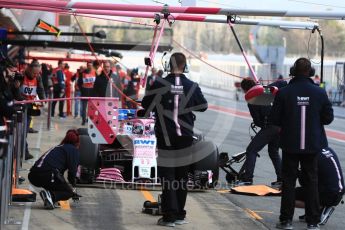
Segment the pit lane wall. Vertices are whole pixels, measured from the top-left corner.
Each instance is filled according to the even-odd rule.
[[[218,97],[220,93],[216,90],[228,91],[233,93],[236,91],[235,82],[240,82],[242,79],[231,76],[203,63],[196,59],[191,59],[189,62],[189,71],[188,76],[202,87],[210,88],[210,94]],[[236,55],[228,59],[223,56],[223,58],[218,55],[214,55],[216,56],[204,61],[228,73],[243,77],[250,77],[251,75],[249,69],[243,60],[240,60],[241,56]],[[339,80],[336,74],[335,63],[337,61],[331,60],[326,60],[324,66],[324,80],[326,83],[326,92],[333,91],[338,89]],[[252,65],[257,74],[258,77],[263,80],[265,84],[271,82],[276,78],[271,76],[271,64],[259,64],[254,57],[250,56]],[[290,68],[293,64],[296,58],[286,58],[283,68],[283,73],[281,73],[285,79],[288,77]],[[318,75],[320,72],[320,64],[313,64]]]

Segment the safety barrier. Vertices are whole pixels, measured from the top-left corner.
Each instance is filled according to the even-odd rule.
[[[13,218],[9,216],[9,210],[13,203],[13,193],[18,187],[19,172],[22,170],[22,163],[25,158],[26,146],[27,113],[26,105],[15,105],[15,114],[13,114],[12,119],[6,122],[6,126],[1,126],[0,131],[5,132],[4,138],[0,139],[0,196],[1,200],[0,207],[0,229],[3,229],[4,225],[22,224],[18,221]]]

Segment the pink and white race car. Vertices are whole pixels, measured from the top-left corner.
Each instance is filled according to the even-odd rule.
[[[88,129],[79,129],[80,139],[80,183],[108,182],[110,183],[159,184],[159,177],[158,173],[156,139],[154,131],[154,126],[155,120],[153,116],[149,117],[139,117],[136,109],[122,109],[118,108],[119,102],[117,98],[96,98],[88,101]],[[191,187],[214,187],[217,183],[219,171],[218,162],[218,149],[212,142],[204,141],[202,135],[196,135],[193,148],[195,159],[191,165],[191,170],[189,176],[189,180]]]

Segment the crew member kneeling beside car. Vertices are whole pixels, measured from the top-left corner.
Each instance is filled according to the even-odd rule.
[[[68,130],[60,145],[54,147],[49,150],[38,159],[30,170],[30,172],[28,176],[30,183],[37,187],[41,187],[45,190],[40,191],[40,195],[44,203],[44,207],[47,209],[53,209],[58,205],[57,202],[62,200],[66,200],[78,196],[73,188],[76,184],[76,176],[79,163],[79,133],[75,130]],[[70,184],[68,184],[63,175],[66,170],[68,170],[68,180]]]
[[[321,153],[318,158],[318,185],[321,215],[320,218],[320,224],[325,224],[330,216],[334,210],[334,207],[338,205],[341,201],[345,192],[344,184],[344,180],[341,166],[338,158],[336,154],[330,147],[323,149]],[[305,182],[303,177],[299,175],[299,180],[301,187],[296,187],[295,206],[298,208],[305,208],[305,200],[307,195],[304,187]],[[305,215],[299,217],[300,221],[305,221]]]

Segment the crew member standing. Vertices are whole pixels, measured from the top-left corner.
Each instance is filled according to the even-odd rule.
[[[103,69],[100,75],[97,76],[93,87],[93,96],[98,97],[115,97],[119,98],[120,96],[119,90],[120,91],[122,91],[120,79],[118,75],[114,74],[112,70],[111,69],[111,63],[110,61],[106,61],[104,62],[103,63]]]
[[[58,63],[58,67],[54,69],[52,73],[53,91],[53,97],[54,99],[61,98],[65,97],[65,75],[63,69],[63,60],[59,60]],[[59,101],[59,116],[60,118],[64,118],[65,116],[63,111],[64,107],[64,101]],[[58,101],[53,101],[52,103],[52,107],[51,116],[54,117],[55,113],[55,109],[57,102]]]
[[[91,97],[95,80],[96,80],[96,72],[91,62],[87,62],[87,68],[82,74],[79,78],[77,83],[79,88],[81,91],[81,96],[84,97]],[[81,109],[82,125],[85,125],[86,121],[86,116],[88,101],[87,99],[83,99],[82,101],[81,99]]]
[[[246,159],[244,165],[244,172],[240,179],[237,183],[239,185],[251,185],[253,182],[254,172],[256,161],[257,156],[259,151],[263,149],[265,145],[268,145],[268,153],[274,167],[277,178],[277,181],[272,182],[271,185],[275,187],[281,187],[281,158],[279,154],[279,129],[271,124],[268,120],[271,109],[271,105],[259,105],[247,104],[254,123],[258,127],[260,127],[260,130],[250,142],[246,149]],[[253,79],[246,78],[241,81],[241,89],[246,93],[253,87],[257,85]]]
[[[205,111],[208,105],[198,85],[194,82],[186,78],[184,74],[187,66],[185,54],[180,53],[173,53],[170,59],[170,63],[171,73],[165,78],[157,78],[150,89],[142,100],[142,105],[147,114],[152,111],[156,114],[155,132],[157,140],[158,152],[158,158],[162,158],[163,154],[169,156],[169,162],[163,165],[159,161],[159,174],[161,178],[162,188],[162,207],[163,217],[158,220],[158,225],[173,227],[177,224],[185,224],[186,211],[184,209],[187,196],[187,186],[189,165],[193,162],[178,162],[177,155],[183,153],[185,156],[190,153],[193,140],[193,129],[195,118],[193,111]]]
[[[6,123],[5,120],[10,120],[12,116],[15,112],[14,107],[14,101],[18,95],[18,93],[13,92],[18,90],[20,86],[20,82],[19,81],[15,79],[15,73],[13,70],[15,69],[14,64],[6,60],[1,60],[0,63],[0,127],[5,127]],[[5,130],[0,130],[0,139],[5,137]]]
[[[281,88],[277,94],[271,112],[272,124],[281,127],[281,147],[283,152],[282,159],[282,178],[283,180],[281,206],[279,222],[276,227],[280,229],[292,229],[292,221],[294,212],[295,200],[295,186],[298,173],[299,164],[301,165],[302,173],[304,180],[305,190],[308,195],[306,198],[306,221],[309,229],[319,229],[318,224],[320,220],[319,207],[318,181],[317,170],[318,156],[328,145],[324,127],[333,121],[333,111],[332,106],[324,89],[317,86],[311,78],[315,73],[310,61],[305,58],[298,58],[291,70],[293,78],[286,87]]]
[[[21,95],[24,100],[35,100],[37,96],[41,99],[45,99],[45,94],[43,85],[42,80],[40,76],[41,68],[40,64],[36,61],[32,61],[25,71],[24,73],[24,77],[23,81],[21,85]],[[27,124],[27,131],[29,131],[29,127],[32,119],[31,113],[33,106],[34,105],[30,104],[28,105]],[[25,159],[31,159],[34,157],[29,153],[27,141],[26,144],[26,148]]]
[[[71,98],[72,85],[72,81],[73,73],[69,70],[70,68],[68,64],[66,63],[64,68],[65,82],[65,90],[66,98]],[[72,114],[71,106],[72,102],[71,100],[68,100],[66,101],[67,105],[67,116],[71,116]]]
[[[81,77],[85,70],[84,71],[84,66],[80,66],[80,67],[73,76],[72,78],[72,82],[74,82],[74,97],[78,98],[79,97],[81,96],[80,87],[79,89],[78,83],[78,79]],[[81,115],[80,99],[75,99],[74,102],[74,118],[77,118],[79,114],[79,111]]]

